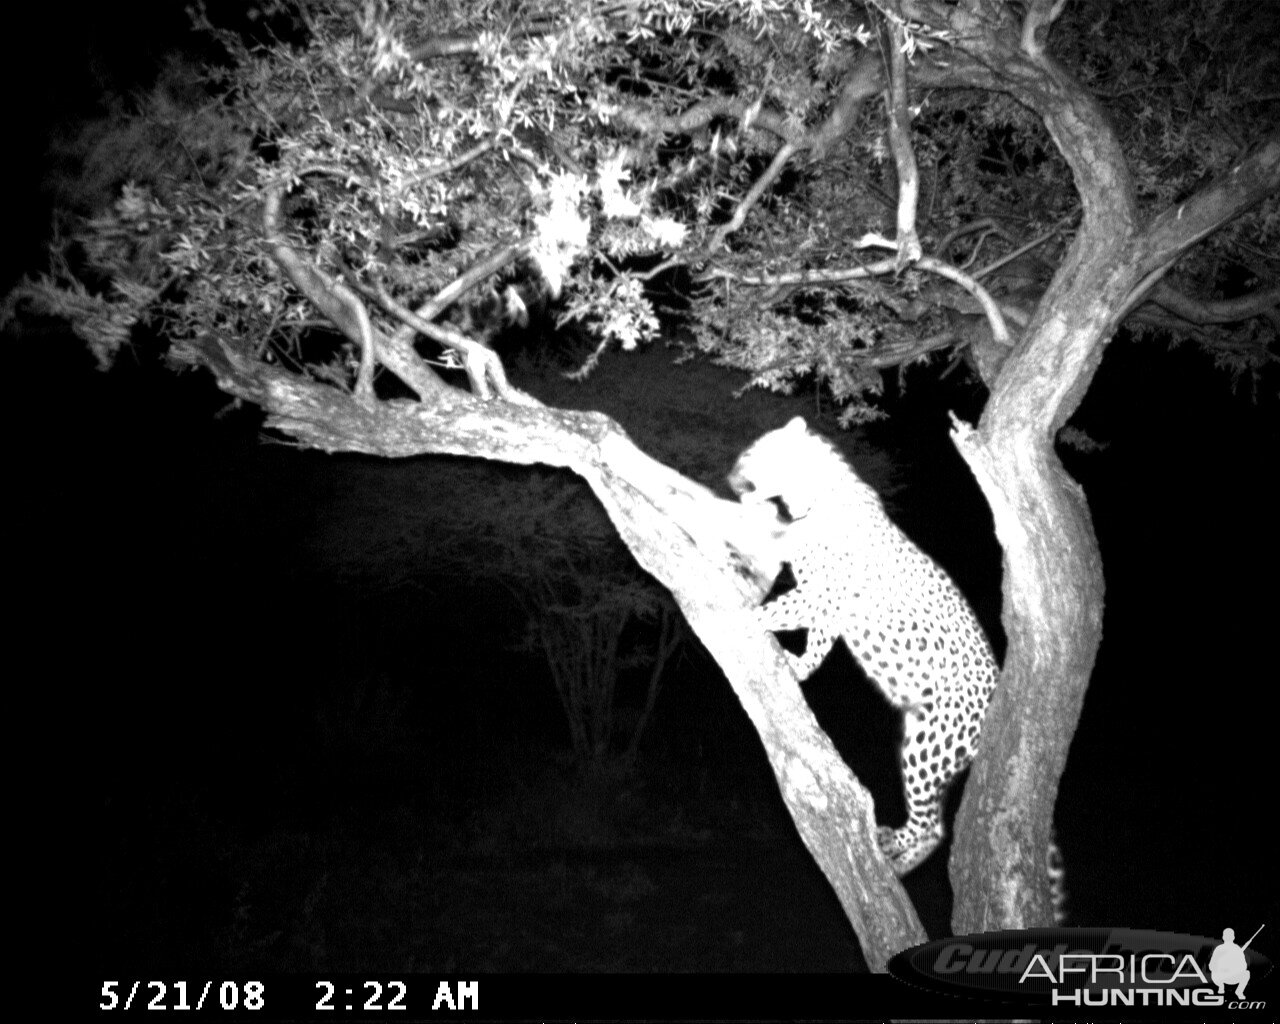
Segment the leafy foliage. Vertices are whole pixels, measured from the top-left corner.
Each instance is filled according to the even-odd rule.
[[[690,321],[695,348],[779,391],[815,381],[854,419],[866,417],[884,371],[965,347],[971,336],[952,329],[955,315],[979,312],[969,295],[913,273],[868,273],[859,238],[892,234],[899,187],[876,76],[889,59],[879,25],[886,5],[783,0],[571,0],[396,0],[314,3],[262,0],[232,30],[198,5],[193,19],[220,59],[171,62],[148,94],[116,103],[61,151],[84,165],[77,201],[90,208],[55,248],[51,267],[8,298],[68,319],[105,366],[142,322],[167,339],[178,362],[191,341],[215,335],[258,357],[349,388],[358,369],[358,337],[340,337],[274,261],[261,211],[271,193],[283,194],[282,240],[330,280],[358,288],[380,333],[399,330],[395,307],[443,315],[487,282],[465,275],[505,250],[489,275],[532,277],[599,341],[585,373],[608,347],[632,348],[658,335],[662,271],[679,265],[691,272],[692,293],[672,309]],[[1180,201],[1243,154],[1277,112],[1274,16],[1268,7],[1204,0],[1171,8],[1090,1],[1069,5],[1050,38],[1054,55],[1107,105],[1129,159],[1134,193],[1149,216]],[[926,251],[968,270],[1024,322],[1068,246],[1080,213],[1070,171],[1035,115],[1006,94],[975,89],[929,90],[955,37],[937,22],[911,21],[905,33],[920,197],[916,228]],[[1276,279],[1280,232],[1274,195],[1182,260],[1176,285],[1205,299],[1232,298]],[[1275,358],[1267,346],[1274,318],[1222,324],[1161,315],[1134,324],[1198,339],[1237,372],[1253,371]],[[996,30],[1016,30],[1006,13],[985,12]]]

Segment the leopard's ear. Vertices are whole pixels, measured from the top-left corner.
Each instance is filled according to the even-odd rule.
[[[803,434],[807,432],[807,424],[803,417],[797,415],[788,422],[783,429],[790,432]]]

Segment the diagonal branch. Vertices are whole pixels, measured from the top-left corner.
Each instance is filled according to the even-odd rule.
[[[1280,189],[1280,130],[1273,133],[1243,159],[1212,183],[1183,202],[1166,210],[1152,221],[1142,240],[1141,268],[1145,272],[1168,266],[1191,247],[1269,195]]]
[[[388,312],[402,321],[406,327],[445,345],[459,354],[471,385],[472,392],[481,399],[490,399],[495,391],[501,399],[525,405],[542,405],[537,400],[510,385],[505,375],[505,370],[497,353],[482,343],[470,338],[453,328],[426,320],[395,301],[380,283],[371,288],[357,284],[361,291],[376,301]]]
[[[514,263],[529,252],[529,243],[527,239],[507,245],[474,264],[412,312],[416,318],[423,321],[430,321],[487,278]],[[410,326],[410,322],[401,318],[404,325],[392,335],[393,339],[406,344],[410,343],[417,328]]]
[[[729,221],[719,227],[708,243],[708,252],[714,252],[722,246],[727,235],[739,229],[744,221],[747,214],[781,173],[790,157],[796,152],[797,147],[789,141],[779,148],[769,165],[752,186],[740,202]]]

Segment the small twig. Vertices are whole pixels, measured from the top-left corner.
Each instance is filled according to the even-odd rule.
[[[528,240],[522,240],[500,249],[473,265],[412,312],[414,316],[423,321],[430,321],[485,279],[515,262],[528,252]],[[409,326],[410,321],[403,321],[406,325],[395,332],[392,339],[407,343],[416,329]]]
[[[765,191],[779,175],[792,155],[796,152],[798,147],[794,143],[786,142],[775,154],[769,166],[760,176],[738,205],[731,219],[720,227],[712,237],[707,246],[708,253],[712,253],[721,247],[727,235],[739,229],[749,211],[759,200]]]
[[[996,270],[1057,236],[1061,231],[1063,226],[1071,219],[1071,215],[1060,220],[1057,225],[1016,249],[973,274],[973,278],[982,278],[992,273]]]
[[[939,258],[945,258],[951,245],[961,237],[979,231],[995,231],[1003,237],[1007,237],[997,223],[989,216],[978,220],[961,225],[949,232],[938,244],[937,251]]]

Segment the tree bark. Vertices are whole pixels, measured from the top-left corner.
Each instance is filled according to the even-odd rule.
[[[1128,165],[1107,115],[1092,97],[1044,52],[1037,31],[1018,33],[991,25],[975,33],[963,10],[921,1],[915,13],[940,26],[952,18],[958,39],[951,64],[925,69],[930,82],[1003,90],[1037,112],[1071,168],[1084,210],[1080,229],[1025,333],[998,372],[977,430],[958,424],[953,437],[990,503],[1004,556],[1003,624],[1009,641],[1001,678],[986,714],[982,742],[957,819],[951,871],[954,891],[953,928],[956,934],[1049,924],[1052,920],[1045,864],[1058,786],[1101,640],[1104,582],[1101,559],[1085,495],[1061,464],[1053,448],[1055,436],[1079,405],[1116,327],[1180,254],[1280,185],[1280,141],[1273,139],[1206,191],[1140,227]]]
[[[1077,407],[1118,324],[1183,252],[1280,186],[1280,135],[1272,138],[1202,193],[1153,219],[1145,231],[1136,228],[1131,185],[1110,126],[1087,95],[1080,91],[1061,109],[1046,115],[1046,124],[1073,165],[1085,210],[1082,226],[1025,335],[1003,367],[976,432],[960,427],[955,440],[990,502],[1004,556],[1004,625],[1009,642],[1001,680],[986,716],[982,745],[956,823],[957,842],[951,868],[956,899],[952,927],[959,933],[1048,924],[1052,919],[1044,867],[1058,785],[1101,639],[1104,583],[1101,560],[1084,492],[1066,472],[1053,449],[1053,438]]]

